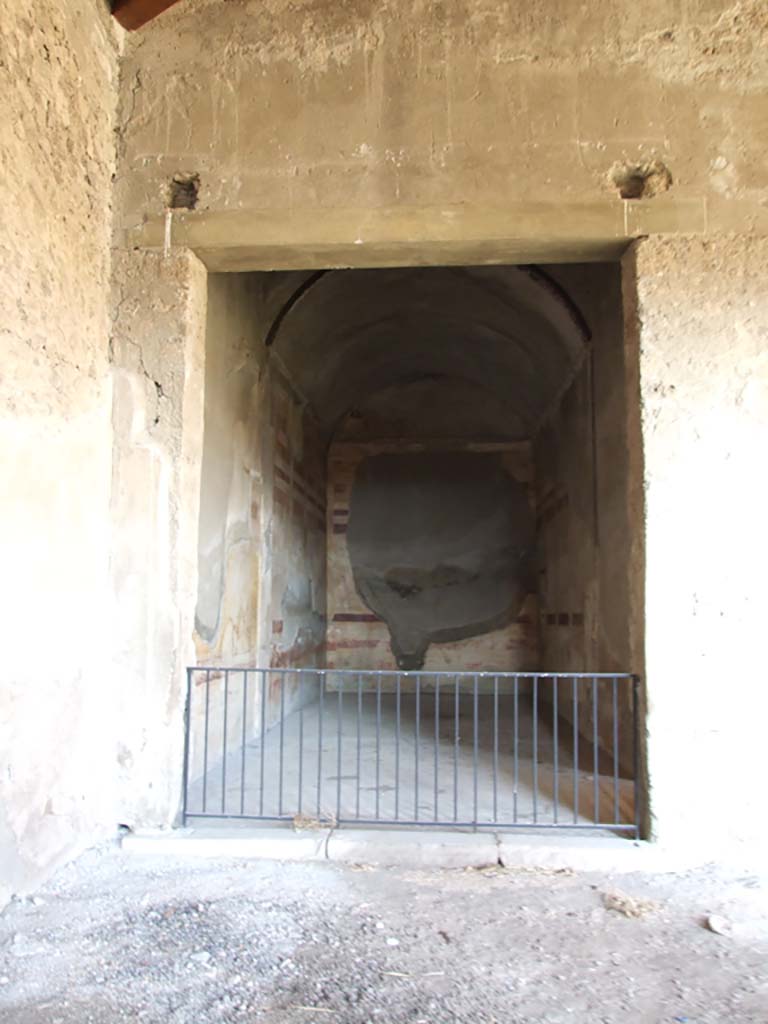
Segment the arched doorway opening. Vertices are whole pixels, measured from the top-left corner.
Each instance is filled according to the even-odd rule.
[[[198,619],[199,671],[192,675],[188,813],[244,814],[285,819],[311,808],[323,820],[487,824],[635,825],[635,707],[629,668],[628,467],[624,449],[626,405],[619,275],[609,264],[549,268],[515,266],[402,268],[218,275],[210,280]]]

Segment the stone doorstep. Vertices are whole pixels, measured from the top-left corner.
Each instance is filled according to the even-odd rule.
[[[171,831],[136,833],[123,837],[121,847],[124,852],[134,855],[283,860],[288,861],[323,861],[384,867],[463,868],[483,868],[501,865],[514,870],[568,870],[622,872],[645,871],[673,871],[692,866],[689,857],[672,856],[670,852],[653,844],[610,836],[556,835],[487,832],[467,833],[378,829],[324,829],[296,831],[273,827],[263,828],[193,827]]]

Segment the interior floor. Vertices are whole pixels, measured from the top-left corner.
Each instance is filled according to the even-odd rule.
[[[401,695],[399,716],[396,695],[367,693],[342,695],[337,691],[290,714],[277,725],[216,762],[188,787],[187,814],[311,820],[324,823],[377,823],[524,826],[561,826],[628,825],[634,821],[633,782],[588,768],[582,751],[577,768],[567,726],[561,722],[556,746],[553,723],[535,715],[528,700],[520,699],[516,715],[511,697],[500,700],[494,728],[493,698],[479,697],[476,723],[471,695],[460,698],[458,718],[453,694],[446,694],[437,704],[432,694],[420,696],[418,716],[414,695]]]

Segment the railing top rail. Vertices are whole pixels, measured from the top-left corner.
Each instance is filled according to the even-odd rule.
[[[639,678],[636,674],[625,672],[578,672],[518,671],[514,672],[500,671],[447,670],[347,669],[295,667],[274,667],[231,665],[201,665],[188,667],[189,672],[245,672],[287,674],[370,676],[420,677],[479,678],[542,679],[624,679],[633,680]]]

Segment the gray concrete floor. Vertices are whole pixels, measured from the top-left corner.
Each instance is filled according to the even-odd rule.
[[[322,705],[316,701],[286,716],[282,728],[278,724],[245,745],[231,749],[224,761],[212,735],[209,744],[207,774],[202,773],[201,751],[197,751],[198,768],[189,787],[188,812],[289,819],[299,816],[324,822],[374,822],[547,826],[629,823],[633,820],[633,783],[584,769],[584,757],[578,770],[564,729],[556,747],[552,721],[534,719],[529,701],[520,698],[516,724],[513,701],[501,700],[494,728],[494,697],[479,697],[476,730],[472,695],[461,695],[458,712],[453,693],[444,693],[437,704],[432,694],[420,695],[418,712],[413,694],[401,695],[399,714],[395,694],[382,694],[379,710],[375,693],[327,693]]]

